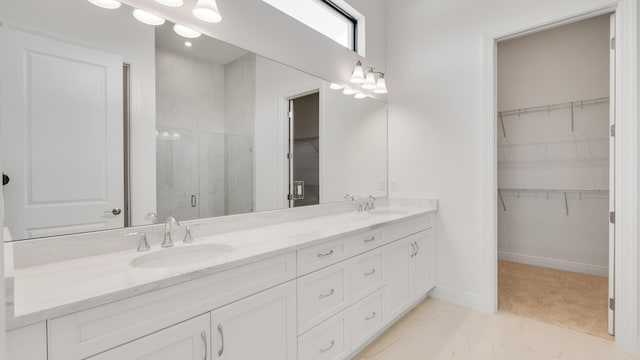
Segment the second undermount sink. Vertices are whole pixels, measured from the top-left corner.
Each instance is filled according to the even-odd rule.
[[[368,211],[368,214],[373,215],[380,215],[378,216],[387,215],[403,215],[407,214],[407,212],[402,210],[388,209],[377,209],[379,210],[374,210]]]
[[[130,265],[135,268],[153,269],[177,267],[196,264],[210,260],[233,251],[233,247],[228,245],[218,244],[199,244],[186,246],[164,249],[137,257],[130,262]]]

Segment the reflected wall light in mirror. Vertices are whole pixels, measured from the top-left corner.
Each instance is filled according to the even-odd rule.
[[[360,84],[364,83],[365,79],[364,71],[362,65],[361,61],[358,61],[352,73],[351,79],[350,80],[351,82],[356,84]]]
[[[193,11],[194,16],[199,19],[206,22],[215,23],[220,22],[222,19],[216,0],[198,0],[197,4]]]
[[[121,7],[121,3],[119,1],[115,0],[87,0],[91,3],[97,6],[107,9],[117,9]]]
[[[379,71],[376,71],[374,67],[370,67],[364,72],[361,61],[358,61],[355,66],[350,80],[352,83],[361,84],[362,88],[369,90],[374,90],[375,93],[384,94],[389,93],[386,85],[385,74]],[[348,94],[344,93],[347,95],[352,95]]]
[[[375,93],[384,94],[388,93],[388,90],[386,85],[386,81],[383,73],[381,73],[377,81],[377,83],[376,87],[374,91]]]
[[[184,4],[183,0],[155,0],[156,2],[166,6],[173,7],[180,7]]]
[[[139,21],[143,23],[148,25],[157,26],[161,25],[165,23],[165,19],[140,9],[135,9],[133,12],[133,16]]]
[[[344,88],[343,93],[345,95],[353,95],[357,93],[355,90],[348,88]]]
[[[173,28],[176,33],[181,36],[187,38],[191,39],[200,37],[202,35],[201,33],[183,25],[177,24],[175,24]]]
[[[335,90],[341,90],[345,87],[341,85],[336,83],[331,83],[330,85],[330,89]]]
[[[356,98],[354,99],[363,99],[367,98],[367,95],[366,95],[362,93],[356,93],[354,97]]]

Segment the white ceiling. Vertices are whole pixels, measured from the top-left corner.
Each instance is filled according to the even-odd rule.
[[[164,25],[156,27],[156,47],[158,47],[200,58],[217,64],[224,65],[233,61],[243,56],[249,52],[247,51],[213,38],[203,35],[195,39],[186,39],[176,34],[173,30],[173,23],[167,22]],[[191,48],[184,45],[186,41],[190,41],[193,45]]]

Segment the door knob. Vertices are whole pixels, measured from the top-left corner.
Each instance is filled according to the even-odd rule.
[[[110,213],[116,216],[121,214],[122,210],[119,208],[115,208],[111,210]],[[108,211],[105,213],[109,213],[109,211]]]
[[[10,180],[10,177],[7,175],[3,173],[2,176],[2,185],[4,186],[8,184],[9,184]]]

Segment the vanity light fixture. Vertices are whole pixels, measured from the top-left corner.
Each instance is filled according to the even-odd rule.
[[[173,28],[175,32],[179,35],[183,37],[192,39],[201,36],[201,33],[194,30],[183,25],[177,24],[175,24]]]
[[[330,85],[330,89],[335,90],[341,90],[345,87],[341,85],[336,83],[331,83]]]
[[[367,95],[366,95],[362,93],[356,93],[354,97],[357,99],[362,99],[367,98]]]
[[[165,23],[165,19],[140,9],[135,9],[133,12],[133,16],[139,21],[145,24],[150,25],[157,26],[161,25]]]
[[[197,4],[193,11],[194,16],[199,19],[206,22],[215,23],[222,21],[222,17],[218,8],[216,0],[198,0]]]
[[[184,3],[184,1],[182,0],[154,0],[160,4],[171,7],[181,7]]]
[[[365,89],[372,90],[376,88],[376,79],[375,75],[374,70],[373,68],[370,68],[367,73],[364,83],[363,82],[362,87]]]
[[[386,81],[384,77],[384,74],[381,74],[377,82],[376,89],[373,91],[376,93],[384,94],[388,93],[388,90],[386,85]]]
[[[352,75],[350,81],[353,83],[357,84],[361,84],[365,82],[365,77],[364,72],[361,61],[358,61],[352,73]]]
[[[121,7],[121,5],[120,1],[114,0],[87,0],[91,3],[99,7],[112,10],[113,9],[117,9]]]
[[[356,94],[356,91],[352,89],[348,88],[344,88],[343,93],[345,95],[352,95]]]

